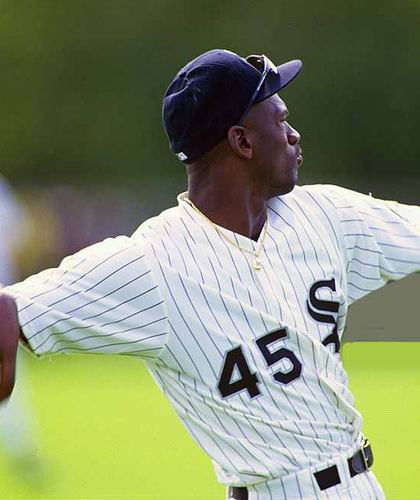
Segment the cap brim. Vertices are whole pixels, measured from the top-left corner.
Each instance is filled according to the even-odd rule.
[[[277,74],[274,70],[269,72],[260,91],[258,93],[253,103],[257,103],[279,92],[292,82],[298,76],[303,64],[301,60],[292,60],[277,67]]]

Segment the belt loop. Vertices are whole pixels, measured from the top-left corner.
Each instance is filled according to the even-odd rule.
[[[248,500],[248,489],[245,487],[234,487],[234,486],[228,488],[227,500]]]

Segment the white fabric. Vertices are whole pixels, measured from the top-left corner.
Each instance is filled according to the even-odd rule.
[[[89,353],[139,355],[155,357],[164,344],[168,331],[166,312],[158,287],[145,258],[142,246],[133,239],[121,236],[91,246],[63,260],[58,268],[44,271],[4,290],[16,296],[19,310],[19,319],[22,330],[34,353],[38,355],[58,353]]]
[[[205,220],[180,198],[179,205],[142,224],[132,237],[107,240],[66,259],[57,270],[47,271],[9,289],[17,298],[21,328],[36,354],[83,352],[130,354],[144,357],[151,372],[193,437],[212,459],[220,482],[229,485],[252,485],[287,476],[350,453],[360,437],[362,419],[355,406],[338,350],[349,304],[384,285],[387,281],[420,271],[420,209],[381,201],[335,186],[295,187],[291,194],[269,200],[268,231],[262,256],[262,270],[252,269],[250,256],[229,243]],[[254,380],[254,394],[245,388],[228,396],[222,395],[220,380],[231,351],[239,351]],[[256,249],[257,243],[243,236],[220,228],[244,248]],[[284,377],[301,363],[301,373],[287,384],[274,377]],[[237,364],[228,379],[230,389],[242,377]],[[273,335],[281,335],[263,349],[260,343]],[[323,343],[335,333],[337,342]]]

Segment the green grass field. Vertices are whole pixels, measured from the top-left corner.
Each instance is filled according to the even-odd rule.
[[[224,500],[224,488],[217,484],[209,460],[194,444],[140,361],[126,358],[93,356],[54,357],[37,360],[26,354],[25,382],[38,425],[39,449],[37,455],[42,465],[40,477],[31,472],[31,467],[24,464],[12,464],[0,456],[0,499],[110,499],[173,500]],[[364,430],[372,442],[375,455],[374,471],[382,484],[389,500],[420,500],[420,343],[357,343],[344,346],[344,359],[358,408],[364,416]]]

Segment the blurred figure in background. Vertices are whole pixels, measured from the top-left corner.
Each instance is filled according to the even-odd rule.
[[[22,383],[22,372],[25,378],[25,354],[20,346],[18,362],[21,371],[17,381],[16,390],[7,402],[0,405],[0,454],[4,456],[19,473],[29,480],[34,481],[40,469],[40,464],[37,452],[37,440],[35,436],[35,419],[25,391],[27,392],[28,384]],[[26,235],[29,228],[29,220],[25,208],[18,200],[11,187],[4,178],[0,175],[0,286],[8,285],[16,281],[20,276],[16,262],[16,253],[26,241]]]
[[[0,276],[0,282],[3,286],[15,282],[18,277],[18,273],[15,258],[16,250],[25,238],[25,227],[27,223],[26,211],[13,192],[11,187],[4,178],[0,175]]]

